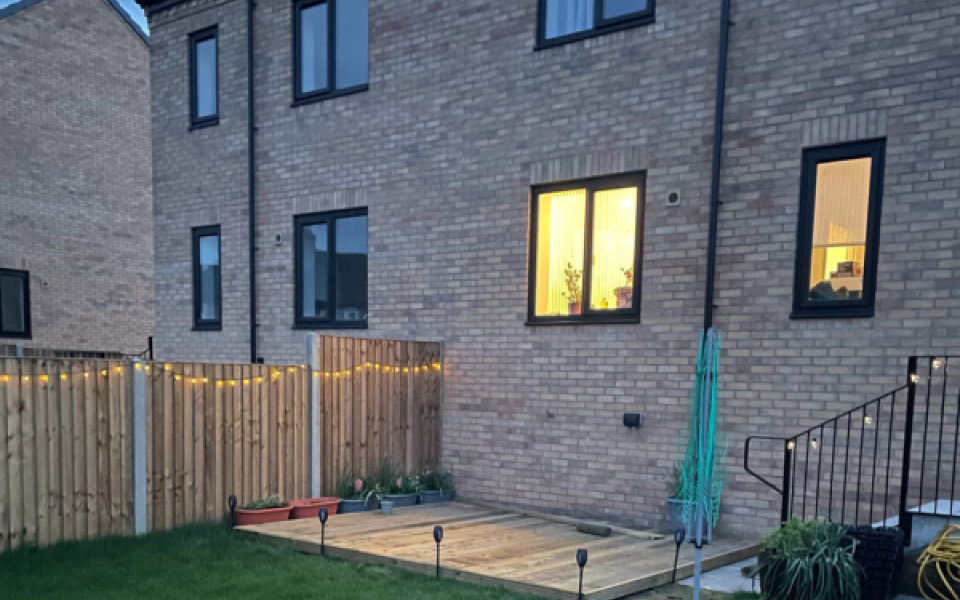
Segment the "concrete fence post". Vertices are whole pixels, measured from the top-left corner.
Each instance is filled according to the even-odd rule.
[[[134,528],[135,534],[140,535],[147,533],[147,442],[146,371],[144,362],[139,359],[132,360],[133,386],[133,494]]]
[[[321,386],[320,374],[319,335],[315,333],[308,333],[305,337],[306,362],[308,369],[310,396],[309,408],[310,430],[310,481],[311,497],[320,497],[322,473],[321,468],[321,441],[320,437],[321,427],[320,394]]]

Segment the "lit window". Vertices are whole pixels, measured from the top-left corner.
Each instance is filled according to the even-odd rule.
[[[296,239],[295,246],[296,290],[295,295],[296,326],[310,328],[364,328],[367,321],[367,286],[368,240],[366,208],[344,211],[297,216],[295,222]]]
[[[578,185],[545,186],[534,190],[531,273],[531,291],[529,318],[531,323],[610,321],[636,321],[639,314],[639,296],[635,284],[638,271],[638,251],[642,219],[643,197],[643,176],[638,175],[589,181]]]
[[[804,153],[794,307],[794,317],[841,316],[869,316],[873,314],[884,146],[883,141],[872,141],[808,150]]]
[[[31,338],[29,295],[29,275],[27,271],[0,269],[0,337]]]
[[[366,89],[368,82],[368,39],[369,35],[368,0],[301,0],[294,5],[294,70],[295,102],[302,102],[316,100]]]
[[[218,120],[218,34],[216,26],[195,33],[190,36],[191,60],[191,123],[193,127],[199,127],[216,124]]]
[[[222,299],[221,284],[220,225],[193,228],[194,299],[194,328],[200,330],[219,330],[221,326]]]
[[[541,0],[538,45],[547,46],[575,40],[625,28],[652,23],[654,15],[654,0]]]

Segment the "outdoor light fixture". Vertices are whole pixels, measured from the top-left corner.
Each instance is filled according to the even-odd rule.
[[[434,526],[433,535],[434,540],[437,546],[436,563],[436,576],[439,580],[440,576],[440,545],[443,538],[443,530],[442,526]]]
[[[228,504],[231,514],[231,523],[233,527],[236,527],[236,515],[237,499],[235,495],[230,495],[228,499]]]
[[[322,530],[321,533],[321,556],[325,556],[325,527],[328,517],[329,513],[327,508],[321,508],[319,515],[319,519],[321,523]]]
[[[675,556],[675,560],[672,579],[672,583],[676,583],[676,575],[678,567],[679,553],[681,547],[685,539],[686,531],[684,527],[682,527],[675,529],[674,536],[676,547]]]
[[[583,572],[588,560],[588,553],[586,549],[577,549],[576,559],[579,569],[579,578],[578,599],[583,600]]]

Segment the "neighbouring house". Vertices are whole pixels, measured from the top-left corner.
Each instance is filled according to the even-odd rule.
[[[167,359],[302,362],[304,333],[333,330],[344,335],[444,341],[445,359],[442,452],[464,498],[653,525],[663,523],[676,460],[682,456],[699,331],[707,322],[724,331],[720,412],[729,447],[722,523],[740,532],[763,531],[778,522],[778,499],[741,469],[747,435],[793,433],[904,383],[909,354],[960,353],[960,17],[956,0],[812,0],[804,1],[733,0],[728,54],[721,57],[721,0],[538,0],[395,2],[370,0],[138,0],[149,13],[151,33],[158,353]],[[726,76],[716,204],[711,191],[719,72]],[[640,429],[623,427],[625,412],[642,414]],[[718,218],[712,245],[711,213]]]
[[[146,349],[154,328],[152,190],[150,128],[149,46],[146,35],[113,0],[25,0],[0,9],[0,347],[16,344],[38,348],[140,353]]]

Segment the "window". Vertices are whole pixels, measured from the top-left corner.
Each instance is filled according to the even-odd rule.
[[[193,286],[194,308],[194,330],[220,330],[222,309],[221,274],[220,225],[213,226],[199,227],[193,229],[193,263],[194,267]]]
[[[637,174],[593,180],[577,183],[536,187],[533,192],[531,235],[530,283],[528,324],[592,322],[637,322],[639,318],[639,274],[644,195],[644,175]]]
[[[855,143],[805,150],[803,156],[794,293],[793,318],[848,317],[868,317],[873,315],[878,253],[878,241],[885,143],[881,140]]]
[[[218,34],[216,26],[191,34],[190,39],[191,95],[191,125],[195,128],[218,124]]]
[[[29,274],[25,271],[0,269],[0,337],[31,338],[29,289]]]
[[[654,18],[654,0],[540,0],[538,35],[538,47],[544,47],[560,44],[631,27],[652,23]]]
[[[368,79],[368,0],[300,0],[294,6],[294,105],[367,89]]]
[[[306,328],[365,328],[367,324],[367,286],[368,252],[367,209],[352,210],[296,216],[295,221],[295,326]]]

